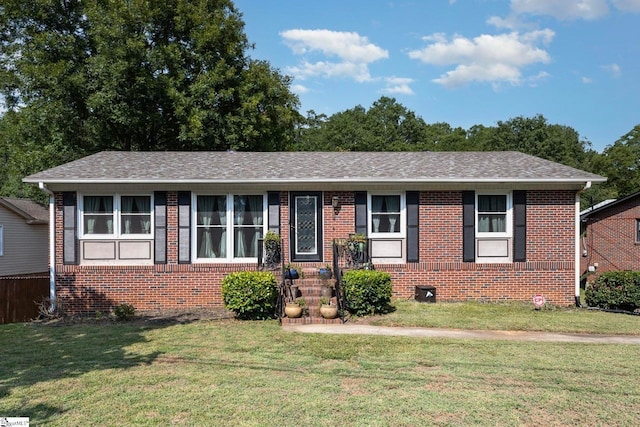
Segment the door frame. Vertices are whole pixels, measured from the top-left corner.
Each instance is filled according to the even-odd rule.
[[[289,242],[290,252],[290,259],[294,262],[303,262],[308,261],[323,262],[323,213],[324,199],[323,192],[319,191],[296,191],[289,193],[289,214],[290,238]],[[296,225],[296,198],[307,196],[317,198],[316,213],[316,233],[317,249],[316,254],[302,255],[296,253],[296,240],[297,234]]]

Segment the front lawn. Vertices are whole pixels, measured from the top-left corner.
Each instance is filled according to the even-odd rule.
[[[32,425],[73,426],[98,425],[123,425],[254,426],[277,425],[323,426],[510,425],[635,425],[640,417],[640,392],[636,384],[640,374],[639,346],[437,339],[422,338],[299,334],[283,331],[276,321],[247,322],[220,320],[180,324],[129,322],[59,325],[16,324],[0,326],[0,417],[29,416]],[[478,318],[496,318],[493,305],[480,305],[486,312]],[[433,318],[437,305],[421,304],[411,310],[423,309]],[[640,321],[637,317],[599,313],[616,319]],[[581,310],[572,314],[589,322],[591,314]],[[401,318],[406,308],[403,302],[392,316]]]
[[[634,315],[616,314],[583,308],[546,307],[535,311],[533,303],[487,303],[475,302],[453,303],[423,303],[410,300],[394,300],[393,305],[398,309],[394,312],[383,316],[374,316],[363,319],[353,318],[355,322],[362,321],[379,326],[408,326],[442,328],[541,331],[564,333],[622,334],[640,335],[640,316]]]

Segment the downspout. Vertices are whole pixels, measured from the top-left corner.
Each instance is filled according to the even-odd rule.
[[[581,251],[580,228],[580,194],[591,187],[591,183],[589,180],[582,189],[576,192],[575,201],[575,239],[574,237],[575,245],[574,276],[575,286],[575,301],[576,307],[581,307],[580,298],[580,271]]]
[[[56,263],[55,256],[55,197],[53,192],[47,188],[43,182],[39,182],[39,188],[49,195],[49,281],[50,301],[51,305],[50,310],[53,311],[56,309],[56,284],[55,280],[56,274],[55,267]]]

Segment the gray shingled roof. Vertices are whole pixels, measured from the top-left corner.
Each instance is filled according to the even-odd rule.
[[[470,181],[485,182],[508,181],[533,182],[602,182],[604,177],[517,152],[102,152],[26,177],[24,182],[65,183],[88,183],[121,182],[136,183],[184,182],[227,182],[232,183],[263,182],[443,182]]]
[[[0,197],[0,206],[3,206],[26,220],[29,224],[44,224],[48,223],[49,217],[49,213],[48,208],[32,200],[27,199]]]

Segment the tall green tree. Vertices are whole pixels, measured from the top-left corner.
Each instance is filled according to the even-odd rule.
[[[290,90],[290,78],[281,74],[266,62],[253,59],[247,53],[253,48],[246,37],[241,14],[229,0],[5,0],[0,5],[0,89],[7,110],[18,116],[7,119],[16,141],[9,141],[0,134],[3,144],[17,144],[20,149],[10,151],[9,162],[21,162],[12,156],[32,151],[29,155],[37,157],[37,153],[47,151],[46,146],[64,146],[63,152],[55,159],[66,160],[105,149],[126,150],[279,150],[288,148],[293,141],[296,124],[299,120],[297,97]],[[48,162],[41,158],[40,167]]]
[[[584,166],[585,154],[590,148],[590,143],[580,139],[578,132],[571,127],[555,124],[549,124],[546,118],[540,114],[533,117],[516,117],[504,122],[499,121],[489,137],[482,140],[482,150],[496,150],[500,151],[509,150],[518,151],[561,163],[570,166],[580,168]]]
[[[615,197],[622,197],[640,191],[640,125],[636,125],[632,130],[604,149],[602,155],[594,160],[594,171],[607,177],[608,179],[606,183],[602,185],[607,191],[607,195]]]

